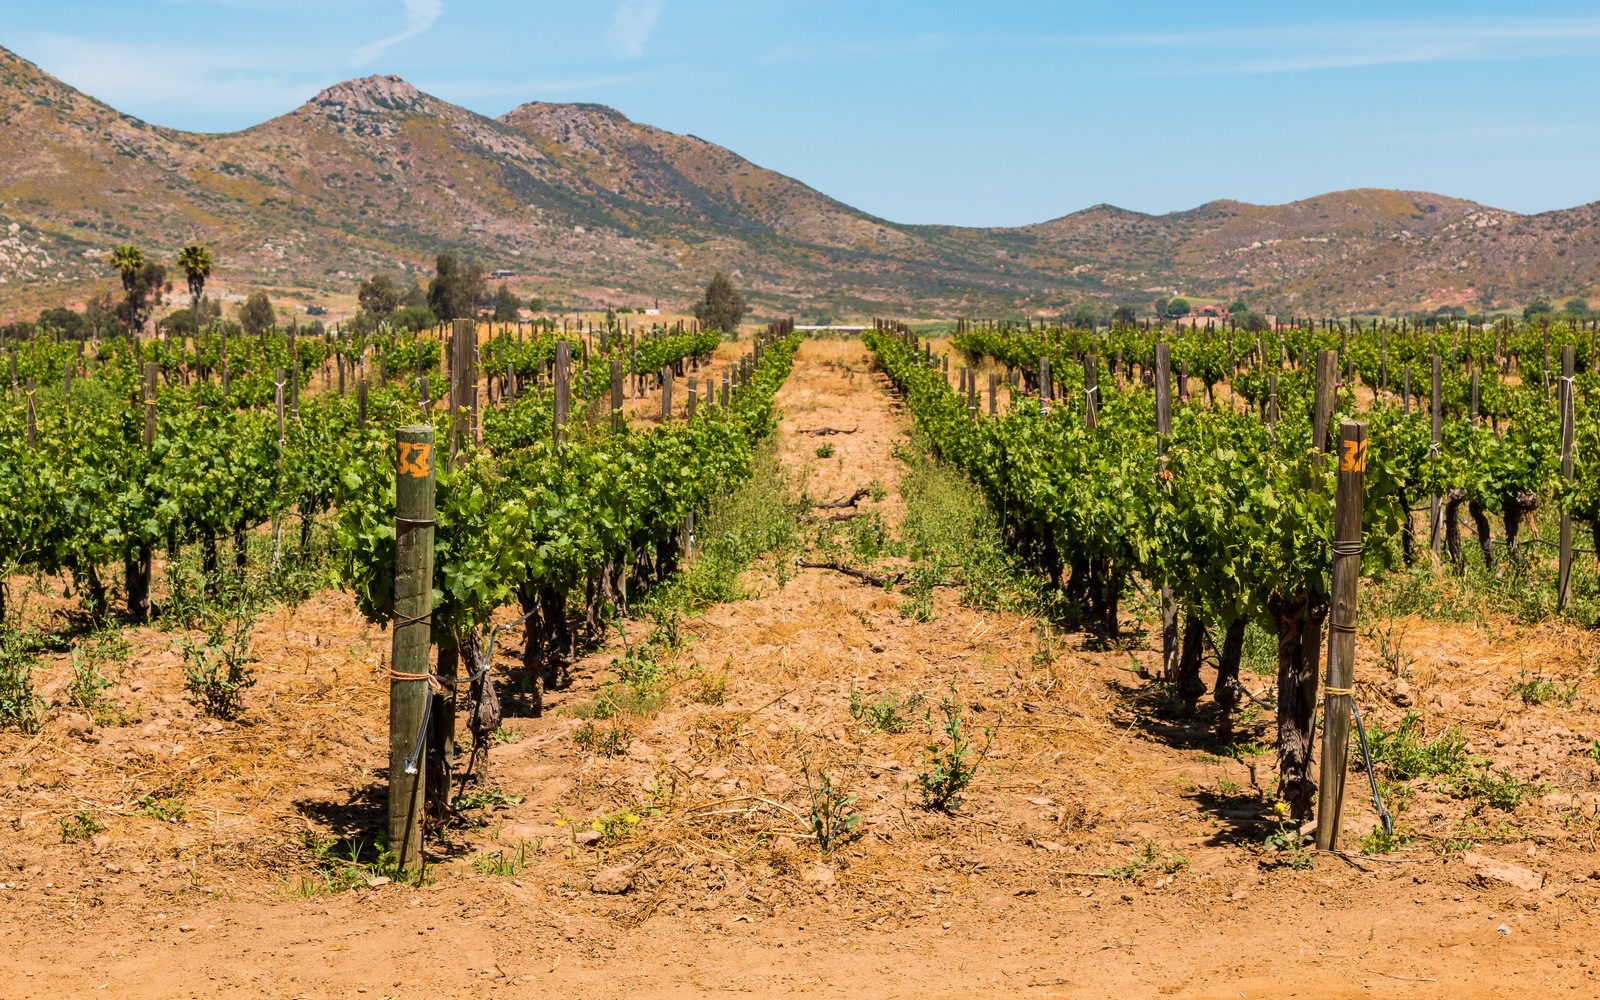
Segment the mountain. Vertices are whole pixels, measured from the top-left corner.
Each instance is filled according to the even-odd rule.
[[[1076,303],[1147,302],[1161,294],[1244,299],[1262,308],[1306,312],[1407,309],[1444,304],[1512,305],[1537,295],[1567,296],[1600,290],[1600,204],[1528,217],[1431,194],[1370,190],[1339,192],[1279,207],[1217,201],[1190,211],[1153,216],[1102,205],[1034,226],[993,229],[895,224],[866,214],[706,141],[653,128],[600,105],[529,103],[493,120],[427,95],[395,76],[375,76],[334,85],[290,113],[240,132],[210,136],[160,128],[118,112],[0,48],[0,318],[112,286],[106,255],[115,243],[132,242],[168,261],[186,242],[208,243],[222,262],[216,283],[234,291],[260,286],[307,303],[350,292],[358,279],[375,272],[424,276],[440,251],[518,273],[549,300],[602,304],[686,304],[716,268],[729,271],[763,311],[807,314],[1054,312]]]

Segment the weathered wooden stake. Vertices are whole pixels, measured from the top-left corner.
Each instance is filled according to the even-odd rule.
[[[1337,850],[1341,823],[1354,687],[1353,675],[1359,576],[1361,571],[1363,489],[1367,450],[1367,427],[1364,421],[1343,421],[1341,428],[1335,507],[1335,516],[1324,710],[1324,728],[1317,813],[1316,843],[1319,850]]]
[[[612,359],[610,376],[611,380],[611,426],[613,431],[621,431],[624,425],[623,414],[623,400],[625,380],[622,359]]]
[[[1442,438],[1442,405],[1441,400],[1442,360],[1439,355],[1435,354],[1430,357],[1431,367],[1431,439],[1430,456],[1437,456]],[[1430,547],[1435,557],[1439,554],[1443,540],[1442,521],[1442,498],[1436,494],[1430,498]]]
[[[1084,356],[1085,404],[1085,426],[1092,431],[1097,428],[1097,372],[1096,355],[1089,354]]]
[[[397,430],[395,581],[391,657],[388,829],[390,849],[396,852],[401,869],[414,869],[422,864],[422,811],[425,798],[425,773],[423,727],[430,693],[429,676],[433,572],[435,462],[433,452],[433,428],[426,426],[406,426]]]
[[[1574,376],[1575,367],[1574,346],[1569,344],[1562,347],[1562,377],[1559,390],[1561,431],[1561,473],[1564,481],[1570,486],[1574,480],[1575,407]],[[1573,561],[1572,519],[1569,511],[1564,504],[1560,516],[1559,539],[1558,593],[1558,609],[1566,609],[1571,597],[1571,576]]]
[[[1163,341],[1155,345],[1155,377],[1158,462],[1158,475],[1164,483],[1167,478],[1166,441],[1171,434],[1172,384],[1170,346]],[[1162,653],[1163,677],[1170,680],[1178,677],[1181,648],[1179,637],[1177,604],[1170,586],[1162,586],[1159,597],[1162,620]]]
[[[559,447],[563,442],[565,429],[570,413],[571,377],[571,343],[563,340],[556,343],[555,358],[552,421],[554,444]]]

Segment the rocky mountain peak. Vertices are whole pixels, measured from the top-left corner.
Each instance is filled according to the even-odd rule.
[[[397,75],[375,75],[342,82],[326,88],[308,102],[306,108],[319,116],[331,119],[362,135],[385,135],[394,127],[386,120],[395,114],[419,113],[426,110],[429,97]]]

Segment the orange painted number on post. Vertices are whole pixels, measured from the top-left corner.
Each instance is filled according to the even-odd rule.
[[[429,475],[432,445],[427,443],[399,442],[397,470],[398,474],[419,478],[425,478]]]
[[[1354,441],[1343,441],[1343,454],[1339,467],[1341,472],[1364,472],[1366,467],[1368,444],[1366,440]]]

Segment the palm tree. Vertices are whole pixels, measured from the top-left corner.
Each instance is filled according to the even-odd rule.
[[[178,254],[177,263],[186,272],[188,286],[191,296],[191,307],[197,321],[199,316],[198,307],[206,281],[214,267],[214,258],[207,248],[197,243],[184,247]]]
[[[111,256],[111,265],[120,272],[122,284],[125,291],[132,292],[139,272],[144,265],[144,255],[138,247],[130,245],[121,245],[113,249]]]

